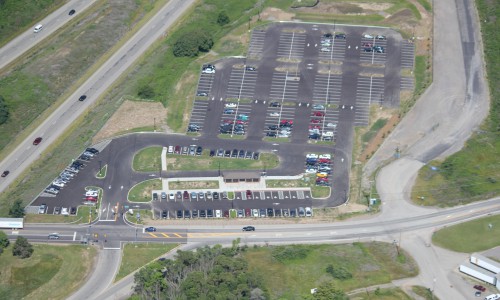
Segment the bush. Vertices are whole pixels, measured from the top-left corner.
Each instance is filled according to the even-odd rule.
[[[9,114],[8,108],[3,97],[0,94],[0,125],[5,123],[8,120]]]
[[[328,273],[334,278],[336,279],[343,280],[351,279],[352,278],[352,274],[345,268],[340,266],[339,267],[335,267],[331,264],[327,266],[326,271]]]
[[[32,254],[34,250],[32,245],[27,241],[27,239],[21,236],[18,236],[15,243],[12,251],[14,256],[18,256],[23,259],[25,258],[29,258]]]
[[[24,217],[25,214],[24,209],[22,205],[22,201],[20,200],[16,200],[13,204],[9,210],[9,215],[14,218],[20,218]]]
[[[217,19],[217,23],[221,26],[223,26],[229,23],[230,21],[229,17],[228,16],[225,11],[221,11],[219,14]]]
[[[2,253],[4,248],[7,248],[9,246],[10,242],[7,235],[2,231],[0,231],[0,253]]]
[[[274,259],[281,262],[288,261],[286,260],[302,259],[306,258],[310,250],[309,248],[301,245],[294,245],[290,246],[278,246],[274,248],[273,249],[271,254]]]
[[[152,87],[148,84],[143,84],[145,85],[140,86],[138,92],[138,96],[145,99],[150,99],[154,98],[155,94],[154,88]]]
[[[193,57],[197,56],[199,52],[208,52],[212,47],[214,42],[212,36],[208,32],[202,31],[197,30],[188,32],[179,38],[175,43],[173,47],[173,54],[177,57],[185,56],[188,57]]]

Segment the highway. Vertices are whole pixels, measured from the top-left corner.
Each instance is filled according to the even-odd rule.
[[[61,135],[77,118],[97,101],[106,91],[148,48],[154,42],[166,34],[168,28],[190,7],[194,0],[183,1],[179,0],[171,0],[132,37],[86,81],[36,129],[14,150],[0,163],[0,171],[9,170],[11,174],[0,181],[0,193],[4,191],[11,183],[39,157],[41,153],[57,140]],[[34,146],[33,142],[36,137],[42,137],[43,141],[38,146]],[[87,99],[82,102],[77,99],[83,94],[87,95]]]
[[[0,49],[0,70],[2,69],[47,37],[56,31],[87,8],[91,6],[96,0],[72,0],[69,1],[51,14],[41,20],[24,32],[12,40]],[[37,24],[42,24],[44,29],[37,33],[34,32],[34,26]],[[69,12],[73,8],[76,12],[71,16],[69,16]]]

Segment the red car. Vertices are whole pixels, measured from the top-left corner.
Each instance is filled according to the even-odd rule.
[[[312,116],[320,116],[320,117],[325,115],[324,112],[318,111],[316,111],[312,113]]]
[[[42,139],[42,137],[38,137],[33,141],[33,145],[37,145],[41,143]]]
[[[285,120],[281,120],[281,124],[283,124],[287,123],[291,125],[293,125],[293,120],[289,120],[283,119]]]
[[[247,190],[246,193],[247,200],[248,199],[252,199],[252,194],[251,190]]]
[[[92,197],[88,196],[87,198],[86,196],[86,201],[97,202],[98,199],[96,197]]]
[[[245,215],[246,217],[250,217],[251,215],[251,209],[250,208],[246,208],[245,211]]]
[[[331,163],[331,160],[326,158],[321,158],[320,160],[319,158],[319,163]]]
[[[310,123],[314,124],[318,124],[321,123],[321,120],[319,119],[311,119]]]
[[[486,288],[481,285],[474,285],[474,289],[476,289],[482,292],[485,292],[486,290]]]
[[[309,126],[309,129],[321,129],[321,126],[317,125],[313,125]]]

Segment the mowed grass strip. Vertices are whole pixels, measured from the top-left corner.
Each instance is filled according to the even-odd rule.
[[[411,300],[412,298],[407,295],[404,291],[398,288],[392,288],[388,289],[377,289],[373,291],[363,291],[357,294],[353,295],[348,298],[351,300],[375,300],[373,299],[380,300]]]
[[[128,201],[135,202],[148,202],[152,200],[152,190],[158,190],[162,189],[162,184],[160,179],[154,178],[156,179],[147,180],[137,184],[133,186],[130,190],[128,194]]]
[[[433,234],[432,241],[437,246],[458,252],[469,253],[486,250],[500,245],[500,215],[496,215],[478,219],[456,225],[441,229]]]
[[[133,168],[135,171],[150,172],[155,171],[159,171],[161,167],[161,159],[162,147],[149,147],[140,150],[134,157],[133,162]]]
[[[167,155],[167,169],[171,171],[195,171],[214,170],[218,170],[220,165],[220,170],[250,170],[265,169],[263,168],[269,169],[276,168],[279,164],[279,159],[275,154],[269,153],[262,153],[258,160],[248,159],[224,158],[219,157],[195,156]]]
[[[2,270],[0,278],[0,298],[5,299],[64,299],[77,290],[83,283],[92,268],[94,259],[97,251],[93,247],[87,248],[75,245],[67,246],[58,245],[56,246],[34,244],[34,252],[31,258],[25,259],[21,259],[12,256],[12,247],[13,243],[1,254],[0,265],[0,270]]]
[[[352,279],[342,280],[335,280],[340,288],[346,292],[359,288],[379,284],[387,283],[395,279],[415,276],[418,272],[418,268],[415,262],[405,252],[400,250],[405,259],[400,259],[393,244],[373,242],[371,243],[360,243],[337,245],[299,245],[306,249],[307,254],[306,258],[291,258],[280,262],[272,257],[274,246],[249,249],[244,255],[250,267],[251,271],[264,278],[268,290],[271,294],[272,299],[303,299],[304,295],[310,294],[310,289],[316,287],[325,280],[334,280],[334,278],[326,272],[326,267],[331,264],[335,267],[342,267],[348,270],[352,275]],[[297,245],[287,245],[286,247],[297,247]]]
[[[127,244],[124,246],[123,253],[120,268],[114,280],[116,282],[130,274],[139,268],[145,265],[160,256],[168,252],[178,246],[178,244]]]

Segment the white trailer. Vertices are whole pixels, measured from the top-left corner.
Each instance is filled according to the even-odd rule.
[[[22,218],[0,218],[0,228],[11,229],[22,229],[23,227],[23,223],[24,219]]]
[[[473,277],[481,281],[489,283],[493,285],[497,284],[496,283],[496,274],[481,268],[474,265],[469,264],[467,265],[460,265],[459,270],[464,273]]]
[[[470,262],[494,273],[500,273],[500,263],[499,263],[484,256],[478,253],[473,253],[470,257]]]

